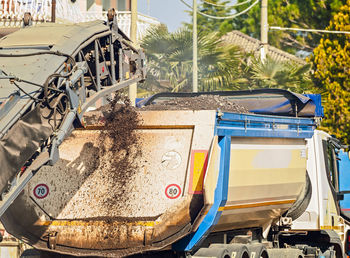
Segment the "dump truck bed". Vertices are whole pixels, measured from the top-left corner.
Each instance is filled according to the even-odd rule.
[[[314,121],[310,119],[285,118],[250,114],[218,113],[214,110],[201,111],[138,111],[138,116],[142,122],[135,131],[134,142],[127,151],[109,151],[108,146],[112,143],[105,139],[101,140],[102,124],[96,123],[83,130],[75,130],[69,138],[64,141],[60,147],[61,158],[53,167],[43,166],[25,189],[4,215],[2,219],[9,232],[40,249],[50,248],[56,252],[78,255],[122,256],[140,252],[167,248],[191,232],[198,233],[215,209],[215,216],[222,215],[214,230],[218,231],[243,227],[241,218],[249,214],[250,221],[246,226],[263,227],[275,220],[293,204],[305,184],[306,152],[305,138],[311,137],[315,126]],[[218,204],[218,189],[222,180],[228,180],[228,199],[215,208]],[[229,149],[231,154],[225,154],[222,139],[232,139]],[[230,170],[225,172],[221,167],[228,162],[232,164]],[[274,155],[280,159],[271,162],[267,159]],[[102,146],[106,147],[104,153],[100,152]]]

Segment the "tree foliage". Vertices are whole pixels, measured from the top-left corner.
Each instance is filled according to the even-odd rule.
[[[291,27],[313,29],[323,29],[327,26],[332,17],[347,0],[292,0],[270,0],[268,3],[268,22],[270,26]],[[212,31],[215,30],[221,33],[225,33],[232,30],[239,30],[246,34],[255,38],[260,38],[260,5],[258,4],[246,13],[231,20],[215,20],[199,15],[198,18],[198,26],[200,30]],[[303,50],[310,51],[317,46],[322,34],[294,32],[287,31],[269,30],[269,44],[289,52],[294,53],[298,50]],[[212,12],[218,8],[222,17],[232,12],[232,8],[210,7],[203,3],[200,10],[206,13],[220,16]],[[234,7],[235,12],[239,12],[246,9],[252,1],[248,4]],[[238,0],[239,4],[247,0]],[[218,1],[211,0],[213,3]],[[221,2],[224,4],[228,2]]]
[[[175,91],[191,91],[192,87],[192,31],[185,28],[170,34],[164,25],[151,29],[142,41],[141,46],[145,51],[147,59],[148,77],[144,87],[153,87],[153,91],[162,91],[166,90]],[[223,89],[236,79],[238,72],[235,68],[239,66],[240,54],[237,47],[233,46],[224,45],[219,36],[214,33],[208,34],[204,33],[200,33],[198,37],[198,70],[199,90],[205,91]]]
[[[342,139],[345,143],[350,144],[350,89],[350,34],[324,34],[318,47],[314,51],[314,55],[312,59],[314,66],[315,72],[314,76],[316,85],[323,89],[326,100],[324,104],[325,114],[325,118],[322,124],[331,133]],[[333,19],[329,24],[327,30],[350,31],[350,0],[347,0],[347,3],[341,7],[339,12],[334,15]]]
[[[284,89],[299,93],[311,93],[313,86],[310,72],[311,64],[299,65],[295,63],[277,61],[268,56],[266,60],[263,62],[259,59],[252,57],[241,63],[241,79],[237,80],[241,86],[239,87],[243,89],[245,85],[250,89],[273,88]]]
[[[286,89],[301,93],[309,92],[312,87],[312,82],[310,79],[310,65],[301,66],[294,63],[276,61],[268,57],[266,61],[262,62],[251,55],[245,53],[238,48],[222,41],[219,35],[215,33],[208,34],[201,32],[198,38],[198,78],[199,90],[203,91],[224,90],[239,90],[265,88],[275,88]],[[140,85],[140,88],[151,92],[170,91],[192,91],[192,31],[186,27],[174,33],[169,33],[165,25],[151,29],[142,41],[141,46],[145,50],[147,61],[148,75],[145,83]]]
[[[199,32],[209,34],[215,32],[220,36],[225,34],[233,30],[233,28],[230,20],[222,20],[212,19],[199,14],[197,14],[197,27]],[[199,11],[212,16],[218,16],[223,17],[227,16],[231,14],[234,9],[227,4],[231,1],[213,0],[206,0],[205,2],[201,2],[198,6],[198,11]],[[192,30],[192,23],[185,23],[185,26],[191,30]],[[192,16],[192,12],[189,12],[191,16]]]

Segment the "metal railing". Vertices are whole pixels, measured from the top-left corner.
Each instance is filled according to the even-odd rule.
[[[0,27],[21,27],[24,13],[28,12],[31,13],[34,25],[51,21],[52,4],[52,0],[0,0]],[[56,0],[56,23],[70,23],[85,22],[95,20],[106,20],[107,16],[107,12],[100,11],[100,12],[93,11],[81,12],[78,3],[73,3],[69,0]],[[137,35],[137,39],[141,39],[150,26],[161,24],[158,20],[149,16],[138,13]],[[127,35],[130,37],[131,11],[117,11],[118,27]]]
[[[24,13],[29,12],[32,14],[33,20],[35,22],[42,22],[46,21],[50,19],[51,13],[51,0],[24,0],[20,1],[16,0],[0,0],[0,27],[16,27],[21,25],[21,21],[24,15]]]
[[[34,24],[38,23],[51,22],[52,0],[0,0],[0,27],[17,27],[21,26],[24,13],[28,12],[31,14]],[[73,3],[69,0],[57,0],[56,3],[56,22],[63,23],[75,22],[81,17],[81,13],[79,7],[76,3]]]
[[[156,19],[152,17],[139,13],[138,12],[137,34],[137,38],[138,40],[142,38],[143,36],[151,26],[158,25],[161,23]],[[117,11],[117,16],[118,26],[129,38],[130,36],[131,16],[131,12],[129,11]],[[107,12],[94,12],[88,11],[81,14],[80,21],[105,20],[106,20],[107,16]]]

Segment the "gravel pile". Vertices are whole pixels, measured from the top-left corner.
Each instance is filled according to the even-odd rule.
[[[234,102],[229,100],[225,97],[217,95],[201,95],[196,97],[188,97],[176,98],[169,100],[167,100],[161,103],[152,104],[141,108],[143,110],[214,110],[219,109],[222,111],[240,113],[250,113],[245,107],[241,106]]]

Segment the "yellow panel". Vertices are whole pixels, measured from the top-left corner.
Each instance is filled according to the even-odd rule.
[[[301,156],[301,150],[297,149],[288,150],[290,153],[290,161],[285,167],[274,164],[270,164],[277,158],[272,156],[265,161],[265,166],[257,167],[257,164],[254,164],[255,158],[262,152],[267,151],[265,150],[236,149],[231,151],[229,186],[244,186],[253,185],[272,184],[291,183],[291,181],[305,181],[306,162],[306,158]],[[282,149],[277,151],[283,151]]]
[[[191,170],[190,189],[190,193],[194,193],[197,194],[202,193],[203,188],[203,184],[204,174],[206,170],[207,164],[207,153],[209,153],[205,150],[193,150],[192,153]]]

